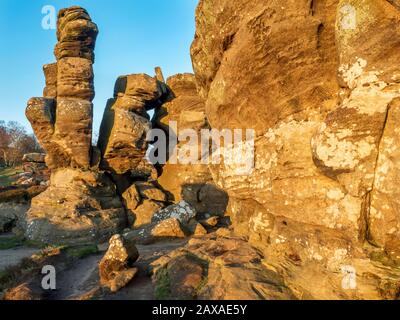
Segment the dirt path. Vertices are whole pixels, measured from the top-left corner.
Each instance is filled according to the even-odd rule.
[[[28,258],[32,256],[33,254],[37,253],[41,250],[36,248],[22,247],[23,246],[19,247],[18,247],[10,249],[0,250],[0,271],[5,269],[9,267],[15,266],[21,263],[24,258]],[[8,234],[2,234],[4,235],[0,235],[0,240],[3,239],[9,239],[11,236]]]
[[[34,254],[40,251],[39,249],[28,248],[24,247],[19,248],[3,250],[0,250],[0,271],[6,269],[4,268],[15,266],[21,263],[24,258],[28,258],[32,256]]]
[[[148,275],[148,270],[149,264],[163,255],[184,245],[187,241],[176,241],[162,242],[144,246],[139,244],[137,247],[140,254],[140,258],[134,265],[139,268],[139,272],[130,284],[115,294],[107,294],[100,299],[111,300],[145,300],[154,299],[154,288],[151,279]],[[57,273],[57,290],[51,293],[48,298],[50,300],[60,300],[75,299],[82,296],[95,289],[99,286],[98,264],[104,254],[104,252],[98,254],[89,256],[73,263],[67,270]]]

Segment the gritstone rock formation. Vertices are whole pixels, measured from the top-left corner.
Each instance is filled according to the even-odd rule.
[[[120,231],[127,219],[132,230],[113,236],[110,248],[100,264],[101,283],[116,291],[133,278],[137,271],[131,264],[139,257],[134,243],[149,243],[157,240],[186,237],[189,231],[196,236],[187,245],[153,263],[155,286],[168,279],[171,298],[241,299],[395,299],[400,297],[400,207],[398,186],[400,182],[399,128],[400,112],[400,8],[398,0],[298,0],[294,1],[200,0],[196,14],[196,33],[191,52],[195,74],[181,74],[170,77],[165,84],[161,69],[157,68],[155,78],[141,73],[118,77],[113,96],[106,105],[97,148],[91,146],[94,48],[98,29],[84,9],[77,7],[62,10],[59,15],[55,54],[58,63],[45,66],[46,87],[42,98],[33,98],[28,102],[27,115],[38,138],[47,153],[46,164],[53,170],[49,188],[33,200],[28,216],[27,236],[31,239],[54,243],[103,240]],[[225,159],[219,164],[184,165],[170,163],[154,166],[147,161],[148,144],[146,138],[152,126],[170,132],[170,121],[177,121],[177,131],[185,129],[255,129],[254,169],[246,175],[239,175],[236,166]],[[219,228],[229,217],[232,223],[232,228]],[[147,114],[149,109],[157,109],[152,123]]]
[[[147,160],[146,155],[149,146],[147,137],[152,127],[147,111],[161,106],[167,94],[166,85],[157,78],[163,79],[161,69],[156,69],[158,76],[154,77],[144,74],[135,74],[119,77],[116,82],[114,92],[114,98],[109,100],[105,109],[101,125],[98,146],[101,153],[100,168],[109,172],[112,176],[122,197],[128,216],[129,225],[133,227],[140,227],[150,223],[154,213],[163,208],[167,200],[164,192],[157,188],[154,182],[158,176],[156,168]]]
[[[72,7],[60,11],[58,16],[57,33],[58,42],[55,49],[57,63],[44,66],[44,72],[46,79],[46,87],[44,91],[44,98],[32,98],[28,103],[26,114],[40,143],[46,152],[46,163],[52,171],[49,189],[32,200],[31,208],[28,213],[28,223],[26,234],[28,238],[48,243],[83,242],[105,240],[124,226],[125,214],[122,204],[116,192],[114,183],[97,169],[98,164],[96,148],[92,148],[92,128],[93,106],[91,101],[94,97],[93,76],[94,47],[98,31],[97,27],[91,20],[85,9],[78,7]]]
[[[399,278],[374,267],[375,262],[399,264],[400,210],[396,185],[399,181],[398,132],[395,123],[399,121],[400,93],[400,48],[399,35],[400,12],[396,1],[376,0],[350,0],[290,1],[283,4],[276,1],[223,1],[201,0],[196,13],[197,30],[191,51],[196,78],[201,96],[205,99],[206,115],[212,128],[252,128],[256,130],[255,151],[255,168],[251,175],[240,177],[234,175],[232,168],[223,164],[210,167],[215,182],[228,193],[230,200],[228,212],[237,233],[249,237],[250,243],[264,251],[268,258],[266,263],[279,271],[300,296],[319,298],[381,298],[385,296],[383,286],[396,288]],[[350,268],[357,276],[357,290],[344,290],[342,285],[343,273]],[[368,272],[375,275],[374,281],[367,276]],[[390,297],[397,297],[395,288]]]
[[[151,124],[146,111],[152,109],[161,105],[161,99],[165,91],[165,85],[156,79],[145,74],[133,74],[135,75],[122,76],[116,81],[114,93],[114,98],[109,100],[104,114],[100,132],[100,138],[98,144],[102,154],[101,168],[108,170],[116,174],[121,175],[129,173],[134,176],[138,176],[147,177],[151,176],[153,167],[145,160],[145,157],[148,145],[146,138],[147,134],[151,128]]]

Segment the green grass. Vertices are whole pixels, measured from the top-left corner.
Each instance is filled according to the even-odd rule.
[[[21,168],[19,167],[15,167],[17,168],[0,168],[0,186],[9,186],[18,179],[16,175],[23,172]]]
[[[0,250],[4,250],[11,249],[23,246],[26,247],[31,248],[35,248],[43,250],[47,250],[59,248],[62,249],[65,247],[53,246],[49,246],[43,243],[26,239],[21,236],[14,235],[10,235],[8,236],[4,236],[0,237]]]
[[[155,298],[158,300],[165,300],[169,298],[170,296],[170,281],[168,273],[168,270],[163,268],[157,272],[156,277]]]
[[[15,248],[24,245],[24,241],[20,238],[15,236],[12,236],[8,237],[1,237],[0,240],[0,250],[5,250]]]
[[[98,253],[98,250],[97,245],[91,244],[87,244],[89,245],[84,245],[72,247],[67,248],[66,251],[67,255],[74,258],[82,259],[90,255]]]

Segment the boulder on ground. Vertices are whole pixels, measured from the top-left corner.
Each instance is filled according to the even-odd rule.
[[[157,212],[153,215],[152,222],[157,223],[171,218],[175,218],[179,220],[183,225],[187,224],[190,220],[196,216],[196,211],[191,205],[184,201],[180,201],[179,203],[174,205],[168,206],[168,207]]]
[[[175,218],[169,218],[158,222],[152,223],[133,230],[124,234],[125,238],[136,243],[145,245],[153,243],[157,241],[166,240],[186,238],[185,232],[179,220]]]
[[[151,231],[152,236],[156,238],[185,238],[186,236],[183,230],[182,229],[180,222],[177,218],[168,218],[170,219],[163,220],[156,225],[154,227]]]
[[[146,199],[134,210],[130,213],[132,216],[133,220],[132,227],[136,228],[140,228],[141,227],[152,223],[153,215],[164,207],[162,203],[149,200]]]
[[[99,267],[100,281],[102,285],[108,287],[112,292],[116,292],[128,284],[134,277],[139,269],[132,267],[133,263],[139,258],[139,253],[133,241],[127,241],[122,235],[115,235],[110,239],[108,250],[100,262]]]

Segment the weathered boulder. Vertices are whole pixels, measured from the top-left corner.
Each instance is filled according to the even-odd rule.
[[[143,200],[141,204],[134,210],[132,212],[132,223],[130,223],[131,226],[135,228],[139,228],[146,225],[151,224],[154,214],[161,210],[164,207],[162,203],[153,201],[151,200]]]
[[[171,218],[175,218],[179,220],[182,224],[187,224],[190,220],[196,216],[196,211],[191,205],[184,201],[180,201],[179,203],[174,205],[168,206],[168,207],[157,212],[153,215],[152,222],[157,223],[161,221],[166,220]]]
[[[151,223],[154,214],[165,207],[166,197],[165,193],[156,187],[153,183],[147,182],[138,182],[133,183],[129,188],[127,188],[122,195],[125,207],[128,212],[128,222],[133,227],[138,228]]]
[[[192,239],[185,247],[174,251],[152,263],[152,271],[156,289],[163,285],[164,299],[186,299],[229,300],[258,300],[262,299],[275,300],[283,300],[294,299],[295,295],[286,286],[282,277],[277,273],[264,267],[262,263],[262,256],[246,242],[237,238],[226,239],[211,235],[200,238]]]
[[[160,189],[156,187],[153,183],[147,182],[136,182],[134,183],[138,190],[142,198],[145,199],[162,202],[166,202],[167,201],[167,197],[165,193]]]
[[[139,192],[135,184],[133,184],[125,190],[123,194],[122,193],[122,198],[126,209],[132,212],[138,207],[141,202],[141,197]]]
[[[50,171],[47,167],[45,163],[45,159],[46,155],[42,153],[30,153],[24,155],[22,159],[23,163],[22,169],[23,167],[24,172],[18,175],[18,179],[15,185],[47,185],[50,175]]]
[[[195,236],[200,236],[205,235],[208,233],[201,223],[200,223],[195,219],[191,219],[188,224],[187,227],[190,232]]]
[[[42,297],[40,293],[32,289],[27,283],[23,283],[18,286],[17,287],[6,290],[2,299],[6,301],[37,301],[42,300]]]
[[[69,8],[60,10],[58,14],[57,35],[58,42],[55,48],[54,53],[58,60],[67,57],[79,57],[94,61],[94,52],[95,44],[98,33],[98,29],[95,23],[91,19],[87,11],[81,7],[75,6]]]
[[[116,292],[128,284],[134,277],[138,271],[138,269],[131,266],[139,257],[139,253],[133,241],[127,241],[122,235],[115,235],[110,239],[108,251],[99,263],[99,269],[100,281],[103,286],[107,286],[112,292]]]
[[[182,229],[180,222],[177,218],[170,218],[160,222],[152,229],[151,233],[153,237],[158,238],[185,238],[186,236],[183,230]]]
[[[176,257],[175,256],[165,268],[159,270],[155,273],[153,281],[156,287],[156,298],[161,299],[197,299],[197,291],[205,281],[206,273],[206,263],[196,257],[188,254],[183,254]]]
[[[140,227],[128,232],[123,235],[128,241],[132,241],[138,244],[142,244],[147,245],[159,241],[177,239],[181,239],[186,237],[186,233],[180,221],[176,218],[168,218],[158,222],[153,222]]]

